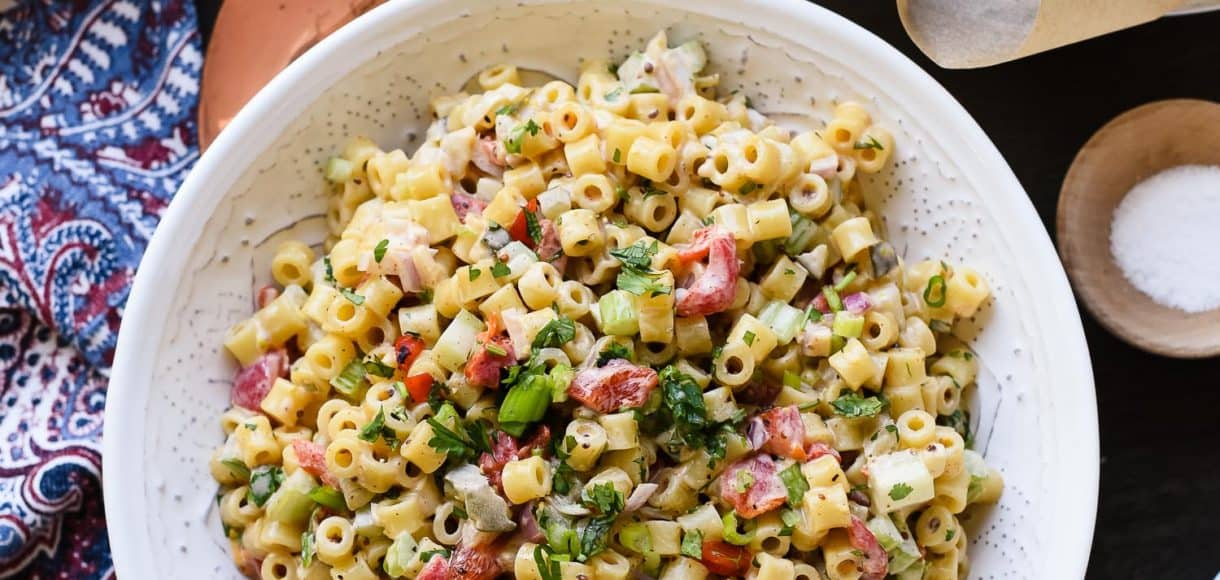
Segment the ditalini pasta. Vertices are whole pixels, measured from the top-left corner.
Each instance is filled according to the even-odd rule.
[[[276,285],[258,291],[258,311],[232,329],[225,344],[241,367],[210,470],[220,484],[219,511],[237,564],[251,576],[270,579],[461,578],[587,579],[748,577],[757,579],[958,578],[969,571],[962,512],[1001,495],[1002,478],[973,450],[963,395],[979,374],[976,357],[949,334],[956,319],[973,316],[990,295],[983,273],[938,261],[907,265],[884,239],[878,218],[864,206],[856,176],[881,170],[896,143],[860,103],[842,102],[824,129],[794,134],[772,124],[740,95],[717,95],[718,76],[705,71],[705,53],[696,42],[670,47],[663,32],[616,67],[587,60],[575,86],[559,81],[526,88],[513,65],[497,65],[478,76],[481,94],[440,97],[431,102],[436,119],[413,156],[357,137],[323,168],[330,196],[330,236],[319,250],[297,241],[283,243],[269,265]]]

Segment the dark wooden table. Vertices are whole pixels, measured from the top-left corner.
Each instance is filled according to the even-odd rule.
[[[1095,374],[1101,430],[1101,494],[1088,576],[1099,578],[1212,579],[1220,568],[1220,359],[1181,361],[1148,354],[1126,345],[1100,326],[1081,306]],[[951,71],[938,68],[915,47],[901,27],[893,2],[878,0],[824,0],[820,3],[847,17],[896,46],[943,84],[973,115],[1003,153],[1033,201],[1053,237],[1059,185],[1079,147],[1105,122],[1131,107],[1163,98],[1190,97],[1220,101],[1220,13],[1171,18],[1017,61],[981,70]],[[202,30],[209,33],[220,0],[198,0]],[[1063,481],[1060,485],[1077,485],[1081,482]]]

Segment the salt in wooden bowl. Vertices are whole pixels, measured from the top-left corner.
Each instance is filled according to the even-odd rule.
[[[1220,104],[1202,100],[1176,99],[1149,103],[1121,114],[1095,133],[1078,153],[1063,182],[1058,207],[1057,229],[1059,253],[1077,294],[1102,325],[1132,345],[1151,352],[1175,358],[1200,358],[1220,355],[1220,308],[1194,314],[1160,305],[1131,284],[1113,258],[1110,239],[1114,211],[1130,189],[1143,180],[1163,170],[1182,165],[1220,165]]]

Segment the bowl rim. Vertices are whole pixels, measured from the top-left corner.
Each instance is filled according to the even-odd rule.
[[[182,240],[197,240],[206,222],[194,217],[209,214],[247,168],[334,81],[365,62],[367,39],[391,24],[443,9],[447,0],[405,0],[376,7],[316,44],[264,86],[237,115],[200,158],[168,206],[138,268],[124,314],[106,403],[103,442],[103,492],[114,571],[121,577],[153,577],[157,574],[150,557],[149,508],[142,500],[146,495],[126,492],[146,489],[143,440],[144,408],[151,390],[151,370],[142,356],[160,342],[165,326],[158,321],[147,328],[154,314],[167,312],[173,297],[158,286],[162,280],[178,280],[186,265],[174,255]],[[1095,391],[1088,347],[1067,276],[1035,208],[1000,152],[965,108],[937,81],[885,40],[826,8],[799,0],[725,0],[689,5],[682,0],[637,0],[643,4],[741,21],[740,14],[756,14],[781,36],[792,37],[797,29],[824,29],[854,51],[853,57],[895,75],[886,82],[905,87],[903,96],[934,116],[933,122],[946,129],[945,142],[955,141],[975,155],[971,163],[1002,188],[993,198],[1017,231],[1028,232],[1035,243],[1023,249],[1025,256],[1040,268],[1046,318],[1058,321],[1058,333],[1042,340],[1055,341],[1057,348],[1047,348],[1048,367],[1059,372],[1064,383],[1076,387],[1059,393],[1059,407],[1074,410],[1049,416],[1050,430],[1072,442],[1055,453],[1053,465],[1078,477],[1070,486],[1043,481],[1042,489],[1050,495],[1048,513],[1059,514],[1056,529],[1069,529],[1064,540],[1046,545],[1047,560],[1060,564],[1059,571],[1082,578],[1087,570],[1096,516],[1100,462]],[[494,0],[507,9],[564,0]],[[425,30],[438,20],[425,20],[412,23],[415,30]]]

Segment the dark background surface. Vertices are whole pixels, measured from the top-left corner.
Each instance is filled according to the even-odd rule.
[[[1127,345],[1103,329],[1082,305],[1082,314],[1095,374],[1101,435],[1101,480],[1097,522],[1089,568],[1089,578],[1212,579],[1220,569],[1220,359],[1181,361],[1148,354]],[[1096,129],[1125,110],[1156,99],[1188,97],[1220,101],[1220,13],[1171,18],[987,69],[963,71],[941,70],[916,48],[901,27],[893,2],[881,0],[821,0],[821,4],[845,16],[897,47],[945,86],[975,118],[1005,156],[1031,198],[1053,238],[1060,183],[1076,153]],[[201,28],[207,38],[220,0],[197,0]],[[1060,485],[1078,485],[1082,482],[1064,481]]]

